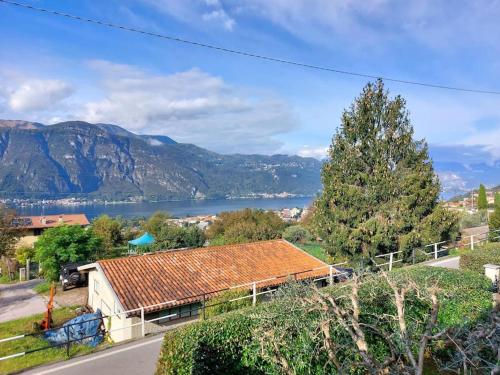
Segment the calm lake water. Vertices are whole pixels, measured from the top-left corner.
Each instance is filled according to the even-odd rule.
[[[311,204],[313,197],[302,197],[300,198],[264,199],[243,199],[221,200],[199,200],[177,201],[147,202],[124,204],[111,204],[72,206],[44,206],[42,210],[42,206],[19,207],[15,207],[18,214],[28,216],[59,214],[85,213],[89,219],[93,218],[102,214],[107,214],[110,216],[115,216],[120,215],[126,217],[146,217],[159,210],[168,212],[173,216],[180,217],[210,214],[217,214],[224,211],[230,211],[239,210],[245,208],[253,208],[271,210],[296,207],[303,208]]]

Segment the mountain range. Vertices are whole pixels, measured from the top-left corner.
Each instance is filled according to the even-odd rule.
[[[94,198],[107,199],[125,199],[133,197],[141,197],[152,200],[166,199],[226,198],[271,195],[276,194],[313,195],[321,189],[320,178],[321,162],[313,158],[282,155],[223,155],[189,144],[178,143],[166,136],[137,135],[115,125],[103,124],[92,124],[80,121],[72,121],[46,125],[34,122],[11,120],[0,120],[0,196],[22,198],[59,198],[70,195],[83,195]]]
[[[0,197],[15,198],[60,198],[72,195],[101,199],[125,199],[140,197],[151,200],[165,199],[227,198],[278,195],[314,195],[321,189],[320,174],[322,162],[316,159],[284,155],[271,155],[219,154],[191,144],[178,143],[167,136],[134,134],[116,125],[106,124],[92,124],[81,121],[71,121],[48,125],[34,122],[15,120],[0,120]],[[430,154],[441,182],[443,198],[450,198],[477,188],[480,182],[491,188],[500,183],[500,164],[484,146],[446,145],[431,145]]]

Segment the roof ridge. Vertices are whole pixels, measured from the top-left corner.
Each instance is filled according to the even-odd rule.
[[[267,243],[272,242],[282,242],[290,245],[296,247],[284,239],[280,238],[278,239],[265,240],[241,243],[222,245],[209,246],[197,247],[188,247],[173,249],[169,249],[161,250],[139,254],[132,254],[125,256],[117,258],[99,260],[96,262],[104,262],[115,261],[115,260],[132,258],[150,256],[154,256],[172,253],[181,252],[185,252],[199,250],[212,250],[231,247],[250,245]]]

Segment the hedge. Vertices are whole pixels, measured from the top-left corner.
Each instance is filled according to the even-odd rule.
[[[333,371],[323,353],[318,350],[318,339],[307,334],[305,327],[309,328],[317,323],[317,314],[301,308],[297,297],[287,296],[260,305],[226,313],[204,321],[197,322],[167,333],[164,340],[157,368],[157,374],[279,374],[279,370],[270,358],[269,353],[262,349],[261,344],[268,345],[269,339],[261,341],[264,336],[275,327],[281,327],[286,334],[278,342],[296,373],[319,374]],[[421,266],[415,266],[394,271],[389,275],[400,282],[410,279],[420,286],[438,285],[440,292],[440,309],[438,320],[440,327],[460,326],[471,323],[484,317],[491,308],[490,284],[486,278],[473,272]],[[360,289],[360,303],[362,307],[361,320],[368,324],[375,322],[378,316],[395,313],[390,297],[391,291],[384,280],[379,277],[374,277],[363,283]],[[415,293],[408,292],[406,302],[406,311],[409,331],[417,334],[422,331],[424,323],[429,311],[429,305],[417,297]],[[368,337],[370,349],[378,359],[387,355],[387,348],[375,337]],[[322,289],[327,293],[338,296],[349,292],[347,286],[338,284]],[[334,325],[331,328],[332,340],[339,342],[346,339],[344,330]],[[350,360],[357,354],[345,347],[338,355],[341,360]],[[351,368],[351,374],[363,373],[362,369]],[[391,332],[393,322],[382,328]]]
[[[255,372],[245,366],[242,362],[242,355],[244,347],[249,344],[252,338],[252,331],[254,322],[247,308],[242,310],[228,313],[213,318],[209,320],[200,321],[166,333],[162,347],[156,372],[158,374],[177,374],[181,375],[196,374],[254,374]]]
[[[484,264],[500,264],[500,243],[488,243],[478,248],[465,252],[460,255],[460,268],[464,270],[469,270],[478,273],[484,274]]]

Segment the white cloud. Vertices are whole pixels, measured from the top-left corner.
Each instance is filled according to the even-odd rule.
[[[232,31],[236,24],[236,20],[229,15],[221,1],[217,0],[197,0],[193,1],[175,0],[143,0],[143,2],[147,3],[159,10],[184,22],[196,27],[200,25],[200,20],[205,21],[205,24],[212,24],[220,26],[228,31]]]
[[[134,132],[167,135],[180,142],[189,142],[218,151],[248,153],[255,152],[272,153],[282,145],[274,136],[289,132],[297,126],[291,109],[285,101],[271,94],[261,91],[251,91],[229,85],[220,78],[211,75],[198,69],[167,75],[153,74],[131,66],[114,64],[104,61],[94,61],[90,65],[102,75],[101,84],[104,96],[100,99],[88,102],[84,105],[84,110],[79,117],[90,122],[102,122],[118,124]]]
[[[303,147],[298,150],[297,151],[297,155],[304,157],[312,157],[320,160],[325,158],[327,155],[328,151],[328,147],[311,147],[308,145],[304,145]]]
[[[226,29],[230,31],[233,30],[235,24],[235,20],[229,17],[226,12],[222,9],[219,9],[215,10],[210,11],[212,12],[204,13],[202,16],[203,20],[208,21],[213,21],[220,22],[223,26]]]
[[[7,89],[7,96],[6,100],[9,107],[12,111],[19,112],[44,111],[56,107],[62,101],[71,96],[74,91],[72,87],[67,83],[61,80],[45,79],[32,79],[22,82],[11,89]]]
[[[497,0],[481,0],[470,2],[462,1],[450,10],[450,2],[446,0],[422,0],[410,2],[403,2],[396,0],[370,0],[366,1],[344,0],[333,1],[329,0],[243,0],[236,3],[227,2],[228,11],[260,17],[269,20],[297,37],[311,41],[331,41],[332,33],[344,36],[349,36],[349,40],[357,44],[369,45],[377,41],[387,44],[392,40],[409,37],[423,44],[438,48],[451,47],[463,48],[465,41],[475,42],[497,48],[497,34],[491,30],[499,30],[500,7]],[[228,4],[233,4],[234,10]]]

